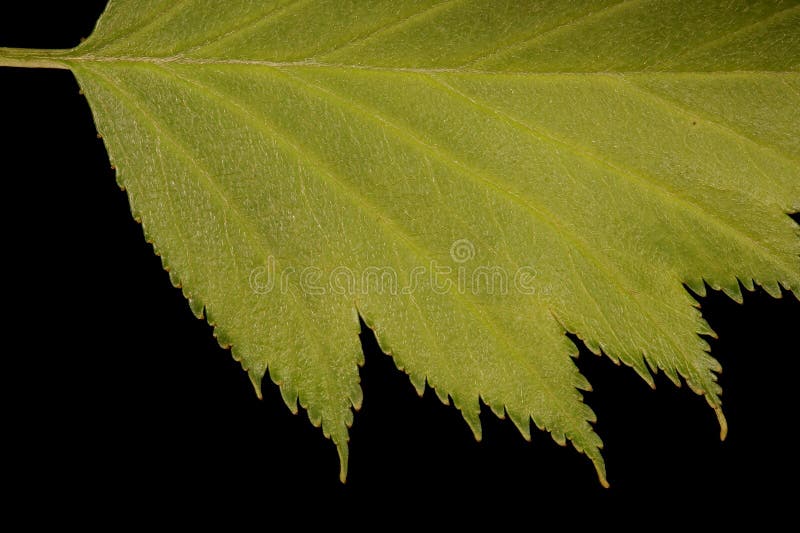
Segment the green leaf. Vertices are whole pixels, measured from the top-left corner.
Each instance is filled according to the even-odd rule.
[[[800,3],[793,1],[426,1],[305,1],[111,0],[92,37],[68,52],[0,49],[0,65],[70,68],[78,78],[138,221],[198,317],[207,316],[222,346],[230,346],[259,391],[267,371],[293,412],[300,404],[338,447],[344,480],[352,409],[361,405],[359,314],[421,394],[427,384],[458,408],[479,439],[481,400],[530,438],[530,422],[588,455],[605,484],[600,440],[590,425],[596,419],[579,392],[590,388],[572,361],[578,349],[564,334],[575,333],[592,350],[629,365],[651,385],[657,370],[703,394],[726,431],[716,374],[721,370],[700,335],[713,335],[684,284],[703,295],[705,282],[738,300],[757,283],[777,298],[782,287],[800,297],[800,232],[787,213],[800,211]]]

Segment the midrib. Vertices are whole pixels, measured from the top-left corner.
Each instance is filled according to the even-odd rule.
[[[171,64],[202,65],[226,65],[259,66],[277,68],[312,68],[430,74],[452,73],[457,74],[491,75],[540,77],[553,76],[601,76],[618,75],[687,76],[763,75],[768,74],[777,76],[800,75],[799,71],[755,70],[690,71],[676,70],[652,71],[639,70],[599,71],[517,71],[487,70],[457,67],[401,67],[319,62],[312,59],[297,61],[277,61],[253,59],[221,58],[200,58],[177,55],[169,56],[109,56],[90,54],[75,55],[75,50],[47,50],[4,48],[0,47],[0,66],[42,68],[69,69],[72,63]]]

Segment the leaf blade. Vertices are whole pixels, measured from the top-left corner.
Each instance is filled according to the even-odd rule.
[[[112,1],[94,36],[67,57],[91,103],[134,209],[199,316],[204,309],[223,345],[231,343],[257,388],[267,370],[294,411],[298,401],[338,446],[345,476],[351,408],[360,406],[358,314],[374,329],[382,348],[409,374],[418,391],[428,382],[445,402],[448,394],[479,438],[481,399],[499,415],[507,413],[527,439],[530,419],[561,443],[568,439],[591,458],[605,484],[600,440],[589,425],[596,419],[578,392],[590,388],[571,360],[577,349],[563,334],[573,332],[595,350],[625,363],[652,385],[651,371],[661,369],[678,385],[681,377],[716,410],[724,437],[717,363],[698,334],[713,334],[680,282],[696,287],[701,279],[739,299],[739,280],[754,280],[778,296],[781,287],[800,293],[800,242],[797,227],[784,213],[800,207],[796,89],[800,83],[792,57],[799,36],[795,2],[758,2],[742,13],[720,3],[658,2],[655,17],[648,2],[575,3],[556,10],[536,1],[524,5],[539,25],[527,28],[509,15],[522,4],[499,1],[492,16],[481,2],[392,3],[274,2],[257,7],[234,1],[224,17],[212,17],[213,3],[198,1],[152,6],[162,17],[127,17],[133,2]],[[444,279],[457,290],[439,294],[433,277],[407,293],[387,292],[365,280],[389,267],[407,285],[420,265],[449,267]],[[482,270],[488,288],[492,275],[524,272],[535,280],[533,293],[495,293],[461,285],[465,267]],[[283,273],[314,269],[310,285],[294,279],[281,294],[259,294],[261,276],[279,266]],[[358,290],[340,292],[313,284],[339,268],[361,275]],[[455,43],[443,44],[442,36],[485,15],[498,32],[463,31]],[[453,246],[465,240],[474,247],[467,266],[452,255]],[[324,29],[297,30],[304,17],[314,21],[343,20]],[[749,92],[761,95],[758,107],[745,105]]]

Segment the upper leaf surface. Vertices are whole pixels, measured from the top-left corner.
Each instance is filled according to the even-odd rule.
[[[204,309],[223,343],[230,344],[258,387],[267,368],[293,410],[299,401],[339,446],[344,466],[351,405],[360,405],[358,313],[374,328],[381,344],[421,391],[426,381],[446,402],[449,396],[479,436],[479,399],[529,433],[529,420],[588,454],[604,478],[599,439],[589,425],[595,418],[577,390],[589,388],[571,360],[577,349],[563,334],[568,330],[652,382],[649,369],[661,369],[677,383],[680,375],[720,413],[718,367],[698,333],[711,333],[681,282],[701,292],[703,279],[739,299],[739,279],[749,288],[754,280],[778,296],[781,285],[800,296],[800,241],[797,227],[786,214],[800,208],[800,2],[591,1],[308,1],[112,0],[90,39],[64,57],[81,81],[135,214],[198,314]]]

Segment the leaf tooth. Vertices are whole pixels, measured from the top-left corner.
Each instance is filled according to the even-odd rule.
[[[426,375],[412,372],[398,354],[391,349],[391,345],[388,339],[388,333],[367,316],[356,304],[355,309],[356,317],[360,317],[363,322],[373,333],[380,349],[388,356],[392,359],[396,367],[408,376],[419,397],[424,396],[426,385],[429,382]],[[433,385],[430,386],[445,405],[449,405],[449,401],[446,395],[443,397]],[[362,399],[358,400],[358,405],[354,400],[353,404],[356,410],[360,409]],[[359,365],[363,367],[363,353]]]
[[[722,367],[718,360],[713,357],[709,354],[709,350],[704,349],[700,356],[701,360],[708,368],[712,372],[711,376],[714,381],[716,381],[716,374],[720,374],[722,371]]]
[[[507,416],[507,408],[500,402],[488,401],[485,397],[481,396],[481,401],[491,409],[495,416],[501,420],[505,420]]]
[[[601,342],[599,346],[603,354],[604,354],[617,366],[621,365],[621,362],[618,356],[614,352],[610,350]]]
[[[709,344],[703,338],[698,336],[696,339],[698,349],[705,352],[709,352],[711,348]]]
[[[645,361],[645,352],[637,352],[631,357],[630,366],[651,388],[655,388],[655,384],[654,379]]]
[[[752,292],[755,290],[755,286],[751,278],[747,276],[739,277],[739,281],[744,287],[748,292]]]
[[[782,297],[782,292],[778,283],[774,280],[754,280],[771,296],[776,299]]]
[[[668,366],[666,367],[661,367],[665,374],[675,386],[679,388],[683,386],[680,378],[677,372],[674,368]]]
[[[737,303],[742,304],[743,302],[743,296],[737,279],[734,284],[730,285],[726,285],[722,287],[722,291]]]
[[[577,358],[580,353],[580,349],[570,338],[566,336],[562,336],[561,339],[564,345],[564,349],[567,354],[572,358]]]
[[[457,397],[452,397],[453,405],[459,410],[472,431],[476,441],[480,442],[482,439],[482,429],[480,419],[480,403],[478,398],[473,399],[464,399]]]
[[[690,390],[696,394],[700,395],[705,396],[707,395],[707,391],[699,385],[691,378],[686,378],[685,380],[687,385]]]
[[[162,258],[162,266],[164,270],[168,273],[170,280],[171,284],[176,288],[182,288],[183,286],[182,282],[176,272],[170,268],[170,266],[165,263]]]
[[[541,421],[540,417],[538,417],[534,414],[532,414],[531,418],[533,422],[537,429],[541,431],[548,431],[547,429]]]
[[[431,383],[430,379],[428,379],[428,383],[435,393],[441,402],[445,405],[451,405],[450,397],[445,391]]]
[[[279,371],[272,366],[268,371],[270,378],[279,388],[280,393],[285,403],[292,413],[297,415],[298,411],[299,394],[292,381],[279,374]]]
[[[651,388],[655,388],[655,382],[653,381],[653,377],[645,361],[646,359],[644,352],[640,352],[630,357],[630,361],[625,361]],[[603,344],[600,344],[604,354],[618,366],[622,364],[623,359],[612,350]]]
[[[646,362],[652,374],[655,376],[658,374],[659,368],[656,362],[652,360],[648,357],[646,350],[644,353]],[[654,380],[652,387],[653,390],[655,390],[656,386]]]
[[[602,355],[602,350],[599,343],[595,340],[590,338],[588,339],[582,339],[586,347],[594,354],[600,356]]]
[[[509,412],[509,417],[518,430],[526,441],[531,442],[531,434],[530,423],[531,419],[530,414],[524,413]]]
[[[697,320],[698,327],[696,332],[700,335],[706,335],[717,340],[718,336],[705,319],[701,317],[698,317]]]
[[[800,280],[795,280],[794,282],[784,281],[780,281],[780,286],[785,290],[792,293],[796,296],[798,295],[798,288],[800,288]]]
[[[650,364],[648,360],[646,351],[643,349],[635,359],[635,363],[632,367],[637,374],[646,382],[651,389],[655,389],[655,380],[650,368]]]
[[[398,354],[388,352],[384,350],[383,345],[379,343],[379,345],[386,355],[392,359],[396,367],[408,376],[411,383],[420,398],[424,395],[427,383],[428,383],[426,374],[412,372],[400,357]],[[363,366],[362,362],[359,366]],[[432,385],[431,388],[435,388]],[[444,399],[442,401],[446,403]],[[361,390],[359,386],[359,391]],[[360,407],[355,408],[359,409]]]
[[[361,409],[363,402],[363,391],[360,385],[360,380],[355,382],[348,396],[348,400],[349,400],[353,408],[357,411]]]
[[[203,303],[197,298],[193,297],[187,298],[191,310],[195,317],[199,319],[203,319],[204,317],[205,311]]]
[[[577,389],[590,392],[594,389],[591,384],[585,376],[579,372],[575,372],[573,375],[573,380],[572,385]]]
[[[216,339],[218,343],[222,348],[227,349],[231,349],[232,345],[232,339],[229,337],[227,331],[223,329],[214,324],[213,335]],[[241,356],[233,354],[234,359],[239,362],[243,362]]]
[[[257,396],[259,400],[263,400],[262,385],[263,377],[263,373],[254,369],[250,369],[247,373],[254,388]]]
[[[701,278],[692,278],[684,281],[684,283],[690,290],[696,294],[701,297],[705,297],[707,293],[706,288],[705,281]]]
[[[322,427],[323,418],[321,409],[317,406],[309,404],[304,398],[302,394],[299,397],[299,402],[302,407],[306,410],[308,418],[312,424],[316,427]],[[329,438],[329,434],[325,434],[325,438]],[[322,428],[324,434],[325,432],[325,428]]]
[[[557,431],[552,428],[548,428],[548,429],[553,440],[560,446],[566,446],[566,437],[563,431]],[[578,450],[582,452],[584,450]],[[577,445],[576,448],[577,450]]]
[[[597,416],[595,412],[585,403],[581,403],[582,409],[581,408],[582,415],[586,422],[590,424],[595,424],[597,421]]]
[[[422,374],[408,373],[409,378],[419,397],[424,396],[427,380],[426,376]]]

